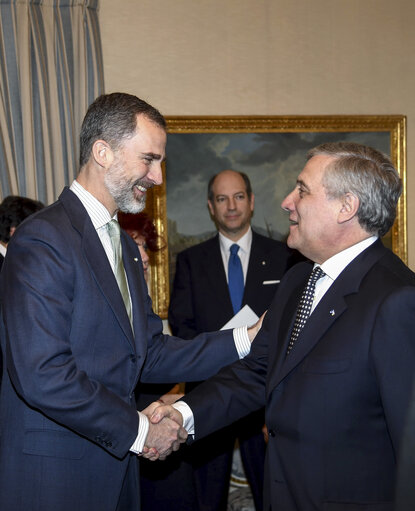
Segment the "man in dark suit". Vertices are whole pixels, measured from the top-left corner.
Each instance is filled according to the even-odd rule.
[[[285,243],[262,236],[251,229],[251,220],[254,209],[254,195],[247,175],[233,170],[224,170],[211,178],[208,184],[208,207],[219,233],[214,237],[179,253],[177,258],[175,278],[169,308],[169,321],[173,334],[188,339],[201,332],[219,330],[239,311],[233,307],[228,286],[228,263],[230,256],[230,247],[235,243],[239,246],[238,253],[243,271],[243,295],[240,308],[247,304],[260,317],[270,304],[282,277],[295,258]],[[265,454],[264,425],[264,410],[262,409],[229,428],[225,429],[194,445],[189,453],[192,460],[197,497],[200,511],[226,511],[235,439],[238,438],[242,461],[252,492],[257,511],[261,511],[263,507],[262,494]],[[194,387],[186,385],[186,391]]]
[[[332,143],[321,145],[310,152],[308,162],[298,178],[296,187],[283,201],[282,206],[290,215],[289,246],[298,250],[315,264],[301,263],[287,272],[268,311],[250,354],[242,361],[231,365],[189,394],[175,408],[161,407],[150,419],[155,422],[162,416],[170,416],[180,421],[184,415],[186,429],[198,438],[245,415],[260,406],[266,405],[266,423],[269,431],[265,483],[265,510],[303,511],[356,510],[391,511],[393,505],[397,459],[410,397],[415,366],[414,320],[415,316],[415,276],[400,259],[382,245],[380,238],[392,227],[402,186],[398,174],[388,158],[374,149],[354,143]]]
[[[0,400],[0,510],[9,511],[138,511],[139,491],[136,454],[163,459],[188,436],[181,427],[169,420],[153,426],[144,413],[136,411],[134,391],[138,382],[170,382],[199,379],[215,373],[217,369],[249,351],[249,343],[239,341],[240,331],[201,335],[197,340],[189,342],[162,334],[162,322],[152,311],[137,245],[126,233],[120,232],[116,220],[116,211],[139,212],[144,206],[147,189],[162,182],[161,162],[164,158],[166,138],[165,120],[158,111],[134,95],[115,93],[99,97],[89,108],[81,128],[80,173],[69,189],[65,188],[57,202],[34,215],[21,225],[11,240],[1,276],[1,340],[5,355],[5,368]],[[249,329],[249,337],[255,335],[255,329]]]

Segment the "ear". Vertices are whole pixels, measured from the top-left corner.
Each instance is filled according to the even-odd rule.
[[[112,162],[114,158],[114,154],[111,148],[108,143],[102,140],[98,140],[93,143],[92,151],[93,157],[97,164],[103,168],[107,169]]]
[[[208,202],[208,208],[211,215],[214,216],[214,211],[212,203],[209,199]]]
[[[12,226],[11,228],[10,226],[9,235],[11,237],[12,237],[16,230],[16,226]]]
[[[251,194],[250,203],[250,207],[252,214],[254,210],[255,197],[253,193]]]
[[[348,221],[355,217],[357,214],[360,202],[357,196],[349,192],[339,199],[340,203],[340,210],[338,216],[338,223],[343,223]]]

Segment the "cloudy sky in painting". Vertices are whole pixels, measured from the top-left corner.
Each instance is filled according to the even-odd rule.
[[[350,140],[370,145],[389,154],[390,148],[389,132],[347,133],[311,133],[236,133],[168,134],[166,167],[167,217],[177,222],[178,230],[181,234],[192,235],[216,230],[209,216],[206,204],[207,182],[212,175],[225,169],[231,169],[243,171],[249,176],[255,196],[255,211],[252,225],[266,230],[266,223],[271,228],[276,239],[288,231],[288,216],[280,207],[281,202],[294,186],[296,178],[304,166],[306,153],[311,148],[323,142],[343,140]]]

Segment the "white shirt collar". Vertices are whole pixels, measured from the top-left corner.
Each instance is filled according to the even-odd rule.
[[[333,256],[320,265],[325,274],[333,280],[335,280],[338,276],[346,267],[354,259],[362,252],[376,241],[379,238],[376,236],[372,236],[367,238],[362,241],[357,243],[338,253]],[[317,266],[316,264],[313,266]]]
[[[236,242],[231,240],[221,233],[219,231],[219,239],[221,250],[225,253],[229,253],[230,246],[236,243],[239,245],[241,250],[245,253],[249,253],[252,241],[252,230],[250,225],[248,231]]]
[[[3,246],[5,245],[0,244],[0,253],[4,258],[5,256],[7,251],[7,247]]]
[[[105,206],[89,192],[76,180],[71,183],[70,189],[79,199],[82,203],[86,210],[93,224],[95,229],[97,230],[107,224],[111,219],[110,214]],[[113,218],[117,219],[116,213]]]

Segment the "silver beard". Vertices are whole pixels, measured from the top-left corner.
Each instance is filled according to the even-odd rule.
[[[112,197],[118,209],[124,212],[135,214],[141,212],[145,207],[145,197],[140,198],[136,198],[134,194],[133,188],[135,185],[150,188],[152,185],[144,180],[127,180],[121,168],[116,164],[109,169],[105,175],[104,180],[105,185]]]

